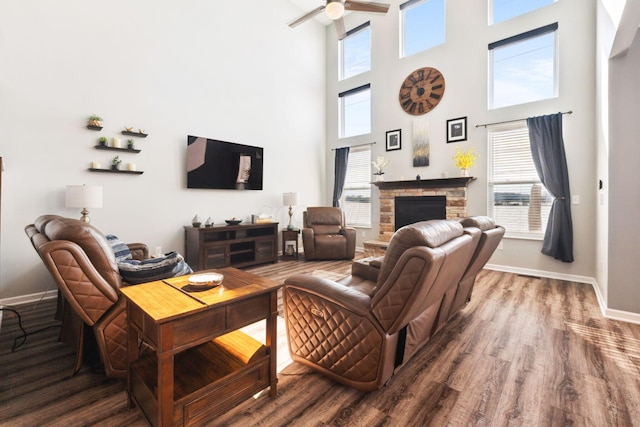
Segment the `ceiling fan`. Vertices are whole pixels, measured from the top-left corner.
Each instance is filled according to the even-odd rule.
[[[391,5],[388,4],[364,1],[346,0],[326,0],[325,5],[319,7],[289,23],[289,27],[293,28],[300,24],[309,20],[324,11],[327,16],[333,20],[339,41],[344,39],[346,35],[343,17],[345,10],[354,11],[380,13],[386,13]]]

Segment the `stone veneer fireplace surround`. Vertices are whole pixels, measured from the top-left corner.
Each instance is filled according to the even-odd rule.
[[[379,232],[378,240],[364,241],[365,256],[379,256],[384,255],[387,245],[395,231],[394,227],[395,221],[395,197],[404,197],[435,196],[446,195],[446,219],[460,219],[467,216],[467,188],[469,183],[476,179],[475,177],[456,177],[452,178],[432,179],[408,181],[381,181],[373,183],[379,188],[380,209]]]

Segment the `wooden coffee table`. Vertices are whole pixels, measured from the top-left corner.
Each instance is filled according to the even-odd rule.
[[[200,425],[269,386],[269,396],[276,397],[277,291],[281,285],[271,280],[233,268],[212,270],[225,276],[220,286],[200,292],[186,292],[180,288],[188,284],[189,275],[122,288],[121,292],[126,296],[128,321],[128,393],[130,406],[137,404],[153,426],[182,425]],[[237,329],[261,320],[267,321],[264,345]],[[145,350],[140,341],[150,347]]]

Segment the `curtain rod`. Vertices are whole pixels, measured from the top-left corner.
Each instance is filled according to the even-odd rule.
[[[524,120],[526,120],[526,118],[524,119],[519,119],[504,121],[492,123],[482,124],[476,125],[476,128],[483,127],[485,127],[493,125],[503,124],[516,122]],[[570,111],[560,113],[563,114],[571,114],[574,112],[570,110]]]
[[[377,143],[375,142],[369,142],[371,143],[355,144],[357,145],[348,146],[349,149],[350,148],[352,148],[367,145],[373,145]],[[343,148],[347,148],[347,147],[340,147],[336,148],[332,148],[331,151],[335,151],[336,149]]]

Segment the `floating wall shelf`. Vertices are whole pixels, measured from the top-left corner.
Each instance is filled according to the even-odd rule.
[[[120,151],[124,151],[134,153],[138,153],[142,151],[139,149],[126,148],[118,147],[104,146],[100,145],[96,145],[94,148],[102,150]]]
[[[140,132],[135,132],[125,131],[127,130],[120,132],[124,135],[135,136],[145,138],[149,135],[148,134]]]
[[[98,131],[103,129],[103,127],[90,125],[87,125],[87,128],[91,130],[96,130]]]
[[[122,170],[118,169],[118,170],[111,169],[93,168],[89,168],[88,170],[92,172],[99,172],[116,173],[129,174],[133,174],[140,175],[144,173],[143,171],[138,171]]]

